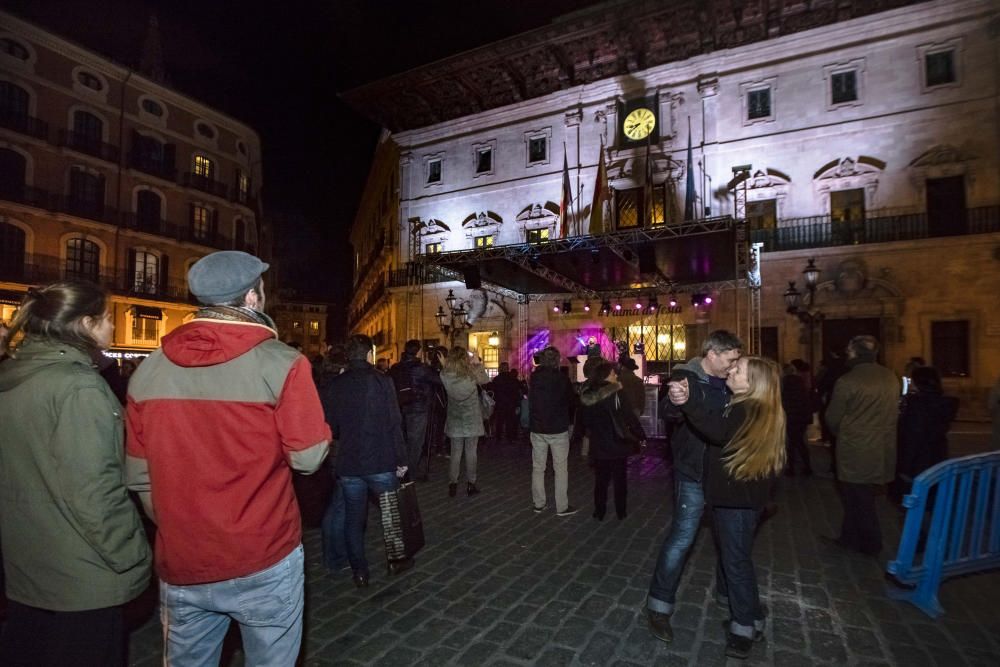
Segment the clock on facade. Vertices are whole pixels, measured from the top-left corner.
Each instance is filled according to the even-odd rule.
[[[653,112],[647,108],[638,108],[629,113],[626,117],[622,126],[624,134],[632,141],[637,141],[646,138],[652,132],[656,125],[656,118]]]

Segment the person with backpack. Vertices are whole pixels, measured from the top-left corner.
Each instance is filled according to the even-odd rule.
[[[403,420],[403,428],[407,451],[407,458],[411,476],[426,482],[426,473],[417,475],[427,433],[428,417],[435,388],[441,385],[440,377],[426,364],[421,361],[418,356],[422,346],[420,340],[412,339],[406,342],[401,360],[392,366],[388,372],[395,386],[397,399]]]

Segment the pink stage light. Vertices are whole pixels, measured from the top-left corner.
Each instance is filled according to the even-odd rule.
[[[707,295],[706,295],[704,299],[704,304],[706,305],[710,305],[713,301],[712,297]]]

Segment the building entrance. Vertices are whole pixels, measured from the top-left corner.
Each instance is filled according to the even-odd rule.
[[[822,324],[822,353],[820,358],[829,358],[834,354],[845,358],[847,345],[854,336],[863,335],[870,335],[878,339],[881,345],[880,318],[849,318],[847,319],[825,319]],[[878,358],[882,358],[881,348]]]
[[[963,175],[943,178],[927,179],[926,186],[928,235],[932,237],[966,234],[967,230],[966,208],[964,180]]]

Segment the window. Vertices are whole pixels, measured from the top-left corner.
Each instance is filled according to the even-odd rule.
[[[529,163],[542,162],[547,161],[547,138],[543,136],[539,137],[533,137],[528,140],[528,159]]]
[[[26,175],[27,163],[26,159],[21,153],[5,148],[0,148],[0,197],[13,199],[17,201],[21,200],[25,195],[24,187],[26,183]]]
[[[768,199],[766,200],[760,200],[747,203],[747,217],[751,230],[768,229],[774,229],[777,225],[777,199]]]
[[[206,240],[209,236],[211,221],[211,211],[206,207],[193,204],[191,212],[191,227],[192,237],[197,240]]]
[[[143,111],[159,118],[163,117],[164,113],[164,108],[156,101],[147,98],[142,100],[141,107]]]
[[[954,54],[954,50],[948,50],[930,53],[925,54],[925,76],[926,86],[929,87],[953,83],[957,82]]]
[[[241,140],[237,140],[236,144],[239,154],[246,156],[248,151],[246,144]]]
[[[839,104],[858,100],[857,79],[857,72],[853,70],[831,74],[831,104]]]
[[[440,183],[442,178],[441,161],[440,159],[436,159],[428,161],[428,172],[427,183]]]
[[[154,343],[158,341],[158,320],[133,314],[132,319],[132,336],[133,342],[150,342]]]
[[[104,180],[102,176],[75,167],[70,173],[70,201],[77,208],[83,207],[88,212],[94,212],[104,204]]]
[[[148,294],[156,294],[158,290],[159,274],[159,260],[158,256],[150,252],[144,251],[135,251],[134,254],[135,259],[132,267],[134,277],[132,288],[134,292]]]
[[[16,282],[23,282],[25,269],[26,234],[24,230],[12,224],[0,221],[0,280],[8,280]]]
[[[101,80],[97,76],[85,71],[80,71],[77,75],[77,81],[85,87],[98,92],[103,90],[104,86]]]
[[[156,193],[149,190],[142,190],[137,193],[136,216],[138,228],[153,231],[158,230],[162,216],[162,198]]]
[[[201,136],[207,139],[214,140],[216,136],[216,134],[213,128],[207,124],[199,121],[195,125],[196,132]]]
[[[629,189],[615,192],[615,196],[617,219],[617,228],[622,229],[636,227],[639,225],[639,220],[641,208],[641,199],[642,189]]]
[[[26,47],[21,43],[10,38],[0,39],[0,52],[4,53],[17,59],[27,61],[29,58],[29,53]]]
[[[0,115],[8,117],[18,117],[22,118],[28,116],[29,106],[29,95],[26,90],[16,85],[6,81],[0,81]]]
[[[75,138],[90,143],[97,143],[102,141],[103,137],[103,122],[100,118],[89,112],[77,110],[73,116],[73,131]]]
[[[214,180],[214,163],[207,157],[200,155],[194,155],[194,174],[208,180]]]
[[[526,230],[526,239],[528,243],[540,243],[548,241],[550,237],[550,232],[549,228],[543,228],[539,229]]]
[[[477,151],[476,160],[476,173],[479,174],[488,173],[492,171],[492,148],[487,148],[485,149],[481,149]]]
[[[320,328],[320,323],[315,320],[311,320],[309,323],[310,334],[318,335]]]
[[[293,321],[292,327],[296,330],[301,330],[302,328],[302,322],[300,321]]]
[[[236,175],[237,193],[238,201],[242,203],[246,203],[248,199],[249,189],[249,179],[247,173],[240,169],[236,169]]]
[[[475,238],[475,248],[486,248],[494,246],[495,239],[495,235],[482,235]]]
[[[436,254],[441,252],[442,246],[441,242],[435,242],[426,244],[425,249],[425,254]]]
[[[938,369],[943,377],[968,377],[970,373],[969,320],[955,320],[953,321],[936,321],[931,323],[931,364]]]
[[[156,138],[139,134],[135,134],[134,154],[139,164],[144,166],[161,165],[164,163],[165,151],[165,145]]]
[[[764,119],[771,116],[771,92],[770,88],[762,88],[764,89],[752,90],[747,93],[747,116],[748,120]]]
[[[69,239],[66,248],[66,263],[65,270],[66,278],[72,280],[87,280],[95,283],[98,282],[99,270],[100,250],[96,243],[82,238]]]

